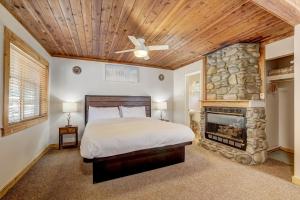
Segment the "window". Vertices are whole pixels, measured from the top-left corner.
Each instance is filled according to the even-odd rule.
[[[47,119],[48,111],[48,62],[44,59],[30,47],[13,33],[9,29],[5,28],[5,40],[4,73],[4,115],[3,119],[4,123],[4,135],[12,134],[41,122]]]

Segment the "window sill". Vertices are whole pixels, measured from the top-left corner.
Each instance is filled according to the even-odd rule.
[[[39,124],[47,120],[48,118],[48,116],[42,116],[40,117],[24,121],[17,123],[12,124],[5,126],[4,124],[4,128],[2,130],[2,136],[7,136],[21,131],[31,127],[35,125]]]

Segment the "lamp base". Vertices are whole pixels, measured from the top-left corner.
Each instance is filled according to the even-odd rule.
[[[72,113],[68,113],[67,116],[67,125],[64,126],[67,127],[71,127],[73,125],[70,124],[71,114]]]

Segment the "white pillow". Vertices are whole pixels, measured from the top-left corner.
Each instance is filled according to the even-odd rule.
[[[125,118],[135,117],[136,118],[142,118],[146,117],[146,110],[145,106],[133,107],[127,107],[121,106],[120,109],[122,117]]]
[[[89,106],[89,112],[88,121],[92,121],[104,119],[109,119],[120,118],[120,113],[118,107],[93,107]]]

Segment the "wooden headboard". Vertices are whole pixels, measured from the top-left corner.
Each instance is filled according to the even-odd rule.
[[[146,115],[147,117],[151,117],[151,97],[149,96],[113,96],[93,95],[86,95],[85,98],[85,124],[87,123],[88,119],[89,106],[94,107],[110,107],[125,106],[129,107],[138,106],[145,106],[146,110]]]

